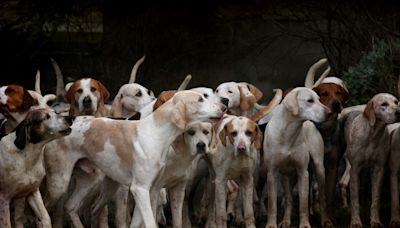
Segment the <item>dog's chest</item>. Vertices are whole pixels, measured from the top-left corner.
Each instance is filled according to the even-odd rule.
[[[42,158],[39,158],[37,162],[33,165],[27,166],[22,155],[21,155],[14,159],[13,165],[9,161],[8,165],[3,163],[1,167],[0,182],[0,186],[1,192],[7,191],[10,197],[20,197],[25,196],[30,194],[39,188],[39,186],[45,175],[45,171]],[[2,190],[1,186],[6,186],[6,188]]]

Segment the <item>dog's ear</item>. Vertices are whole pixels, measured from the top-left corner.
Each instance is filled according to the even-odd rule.
[[[350,97],[350,94],[349,93],[345,88],[341,87],[342,92],[343,96],[343,103],[347,101]]]
[[[216,148],[217,144],[217,137],[215,129],[215,125],[212,125],[210,135],[211,133],[211,139],[209,143],[209,145],[208,145],[210,150],[214,148]]]
[[[153,106],[153,111],[154,111],[160,107],[160,106],[166,102],[175,95],[176,91],[174,90],[167,90],[169,91],[164,91],[160,93],[154,105]]]
[[[104,85],[100,82],[96,80],[96,81],[98,88],[100,94],[103,102],[100,103],[102,103],[106,102],[109,97],[110,93],[109,92]]]
[[[22,107],[24,111],[30,109],[30,107],[37,105],[38,105],[38,101],[32,97],[30,93],[24,88],[23,91],[23,96]]]
[[[30,140],[30,125],[27,120],[23,120],[20,124],[18,124],[15,130],[16,137],[14,141],[15,146],[20,150],[23,150],[26,146],[27,142],[28,144]]]
[[[286,108],[295,116],[297,116],[299,113],[299,108],[297,96],[297,91],[292,91],[287,94],[282,103],[283,103]]]
[[[113,102],[111,107],[110,114],[113,117],[122,117],[122,101],[121,101],[123,96],[121,95],[123,94],[118,94],[115,98]]]
[[[366,118],[367,118],[369,123],[371,127],[374,126],[374,125],[376,121],[375,111],[374,108],[374,104],[373,100],[370,100],[367,104],[366,108],[365,108],[363,113]]]
[[[258,126],[256,124],[256,133],[254,141],[254,144],[257,150],[260,150],[262,148],[263,136],[262,132]]]
[[[65,95],[65,99],[68,103],[73,104],[74,102],[74,95],[76,91],[76,82],[75,82],[71,84],[68,89]]]
[[[254,96],[256,99],[256,101],[258,101],[262,98],[263,94],[261,90],[260,90],[256,87],[253,85],[249,83],[247,83],[247,86],[249,90]]]
[[[256,100],[255,96],[252,94],[245,93],[247,92],[242,90],[244,89],[239,86],[240,98],[240,103],[239,107],[242,112],[248,111],[250,108],[254,106],[257,101]]]
[[[227,128],[226,124],[225,127],[221,130],[219,134],[219,138],[221,142],[223,145],[224,146],[226,146]]]
[[[186,108],[185,104],[181,101],[178,101],[173,109],[172,114],[172,121],[179,129],[184,130],[186,127]]]

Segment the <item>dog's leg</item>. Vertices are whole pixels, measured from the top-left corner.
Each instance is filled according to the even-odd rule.
[[[267,212],[268,214],[267,219],[268,219],[267,223],[266,228],[276,228],[277,226],[277,183],[278,179],[276,175],[272,170],[268,170],[267,173],[267,181],[266,185],[267,185],[268,204],[268,208]],[[273,167],[270,167],[270,169],[273,169]]]
[[[239,191],[239,187],[234,181],[230,180],[228,180],[227,183],[227,201],[228,199],[227,208],[227,214],[231,219],[235,219],[235,206],[238,196]]]
[[[311,228],[309,221],[308,199],[309,193],[309,174],[306,166],[302,168],[304,169],[298,170],[298,182],[299,202],[299,213],[300,223],[299,227],[302,228]]]
[[[359,193],[359,174],[360,170],[358,166],[353,165],[351,168],[350,173],[350,193],[351,213],[351,227],[354,228],[361,228],[362,226],[362,222],[360,216]]]
[[[130,188],[130,190],[134,197],[136,204],[138,207],[142,216],[143,221],[145,226],[145,228],[157,228],[151,205],[150,194],[149,189],[148,187],[140,186],[133,184],[132,184]],[[133,223],[131,223],[131,228],[133,228]]]
[[[283,178],[282,182],[284,190],[285,198],[285,210],[283,219],[279,226],[279,227],[284,228],[290,228],[291,220],[291,216],[293,204],[292,193],[292,187],[290,181],[290,177],[285,175]]]
[[[35,213],[38,219],[38,227],[49,228],[53,227],[52,226],[50,217],[44,205],[42,197],[38,189],[34,193],[27,197],[27,200],[29,204]]]
[[[336,188],[336,184],[338,179],[338,166],[340,158],[341,153],[340,153],[339,149],[341,148],[337,147],[332,150],[324,154],[327,156],[325,156],[324,160],[330,162],[326,162],[325,170],[326,176],[326,196],[327,208],[327,212],[330,218],[331,219],[335,219],[335,206],[337,205],[335,199]]]
[[[180,183],[169,190],[170,201],[172,217],[172,221],[173,227],[177,228],[181,228],[182,226],[182,209],[183,201],[185,196],[185,192],[186,182],[182,182],[184,183]]]
[[[8,199],[4,199],[1,195],[0,198],[0,227],[9,228],[11,228],[10,213],[10,203]]]
[[[324,227],[333,227],[333,225],[328,215],[327,210],[326,200],[325,195],[326,197],[325,186],[325,170],[323,164],[323,156],[322,158],[313,160],[313,162],[315,166],[315,172],[317,180],[318,186],[319,196],[318,194],[319,199],[321,218],[321,226]]]
[[[102,185],[101,187],[100,194],[91,210],[91,222],[92,226],[97,227],[108,227],[108,211],[107,204],[112,198],[115,194],[119,186],[119,184],[107,177],[105,177],[101,184]]]
[[[215,205],[216,219],[216,223],[218,228],[222,228],[226,227],[227,223],[226,210],[226,182],[225,178],[217,176],[215,180]]]
[[[15,199],[13,200],[14,210],[14,227],[17,228],[24,228],[24,225],[26,221],[25,210],[25,205],[26,199],[25,197],[23,198]]]
[[[342,203],[344,208],[348,208],[347,194],[347,190],[350,180],[350,173],[351,165],[348,159],[346,158],[345,157],[346,167],[346,168],[339,182],[339,183],[341,194]]]
[[[376,228],[381,227],[383,228],[383,224],[380,221],[379,213],[380,203],[380,195],[384,172],[384,164],[378,164],[373,168],[372,173],[372,177],[371,177],[373,181],[371,192],[372,192],[371,212],[371,220],[370,222],[371,228]]]
[[[128,212],[129,189],[127,186],[126,186],[120,185],[116,193],[115,200],[116,207],[115,212],[115,223],[116,227],[123,228],[127,228],[128,226],[128,216],[130,216]]]
[[[399,202],[399,190],[398,183],[399,185],[398,177],[398,173],[399,169],[398,165],[398,161],[393,161],[393,159],[390,159],[390,166],[391,174],[390,178],[391,192],[391,214],[390,227],[394,228],[396,227],[400,227]]]
[[[255,222],[253,206],[253,201],[254,183],[253,176],[251,172],[247,177],[243,177],[241,182],[243,187],[242,191],[242,195],[244,214],[244,218],[245,224],[247,228],[255,228]]]

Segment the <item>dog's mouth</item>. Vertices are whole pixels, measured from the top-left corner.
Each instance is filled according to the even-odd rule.
[[[58,132],[61,134],[64,135],[69,135],[71,133],[72,129],[70,127],[68,128],[67,128]]]

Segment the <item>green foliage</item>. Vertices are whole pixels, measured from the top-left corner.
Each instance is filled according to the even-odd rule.
[[[396,40],[391,42],[381,40],[374,44],[372,50],[364,54],[357,65],[349,67],[347,71],[343,73],[343,79],[351,94],[351,97],[347,104],[349,105],[365,104],[371,97],[377,93],[384,92],[392,93],[392,94],[397,95],[397,79],[399,75],[399,65],[397,65],[400,53],[400,41]]]

